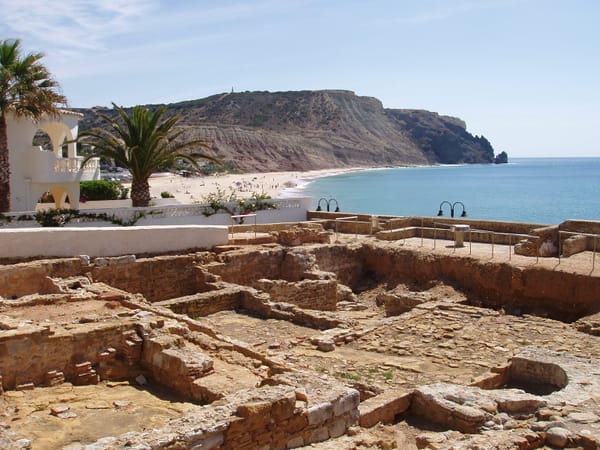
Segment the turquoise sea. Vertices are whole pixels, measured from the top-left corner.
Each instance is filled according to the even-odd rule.
[[[320,198],[338,200],[341,211],[388,215],[417,216],[436,216],[442,201],[453,203],[460,201],[465,205],[469,218],[513,221],[546,224],[556,224],[568,219],[600,220],[600,158],[514,158],[507,164],[416,167],[380,169],[356,172],[317,179],[303,186],[300,191],[304,195],[312,196],[315,209]],[[458,218],[462,212],[462,207],[456,203],[455,214]],[[449,216],[451,211],[448,205],[443,205],[444,215]],[[321,200],[321,205],[325,210],[326,202]],[[333,211],[336,203],[332,201],[330,205]]]

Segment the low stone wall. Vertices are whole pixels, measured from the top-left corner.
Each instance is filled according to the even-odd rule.
[[[184,314],[192,318],[204,317],[222,311],[231,311],[239,308],[247,290],[240,286],[234,287],[225,287],[211,292],[207,292],[176,298],[156,303],[157,306],[162,306],[167,308],[178,314]]]
[[[233,250],[219,255],[218,260],[215,262],[206,266],[206,270],[212,274],[219,276],[224,281],[238,284],[254,286],[255,281],[262,278],[275,279],[287,279],[284,273],[285,267],[284,259],[286,258],[286,252],[280,248],[266,250],[262,249],[251,251],[247,249],[239,251]]]
[[[142,364],[149,372],[153,380],[169,388],[185,398],[195,402],[204,403],[212,401],[217,394],[209,395],[202,388],[197,388],[195,382],[213,371],[213,359],[196,349],[189,348],[180,336],[164,334],[145,339],[142,354]]]
[[[186,448],[218,448],[224,450],[285,449],[300,447],[343,435],[349,427],[358,423],[359,392],[326,378],[319,378],[312,374],[294,373],[275,376],[269,380],[269,384],[255,389],[240,391],[222,398],[217,407],[209,407],[188,414],[180,419],[170,421],[164,428],[148,430],[142,433],[131,433],[118,437],[102,439],[102,445],[117,448],[128,446],[143,448],[177,449]]]
[[[162,256],[151,258],[138,259],[128,263],[103,266],[92,265],[87,269],[95,281],[103,282],[114,287],[133,293],[141,293],[148,301],[153,302],[193,294],[210,289],[205,283],[204,272],[196,266],[206,260],[202,253],[177,256]]]
[[[283,280],[276,280],[260,279],[256,284],[257,289],[263,290],[270,295],[271,301],[278,302],[285,302],[293,304],[303,308],[316,310],[335,311],[337,303],[337,282],[334,280],[305,280],[297,282],[290,282]]]
[[[162,253],[202,248],[210,248],[228,243],[227,226],[182,226],[104,227],[8,229],[0,229],[0,246],[3,258],[56,257],[69,257],[85,254],[93,257],[100,256],[111,256],[135,253]]]
[[[600,276],[578,274],[539,266],[521,267],[499,262],[482,262],[466,256],[426,253],[400,248],[391,250],[373,245],[366,245],[361,248],[361,255],[357,256],[362,263],[362,274],[367,273],[373,279],[382,280],[405,280],[426,283],[432,280],[441,279],[466,293],[472,303],[498,308],[503,307],[508,311],[537,313],[567,321],[571,321],[598,311],[597,293],[600,292]],[[338,264],[343,264],[344,260],[357,258],[350,249],[345,256],[340,255],[340,248],[320,248],[321,253],[328,250],[337,255]]]
[[[49,277],[69,277],[81,274],[81,260],[78,258],[67,258],[69,259],[49,260],[42,260],[12,265],[0,266],[0,297],[9,298],[17,298],[25,295],[36,294],[46,294],[56,292],[57,287]]]
[[[89,382],[93,382],[95,372],[87,370],[117,356],[112,351],[106,352],[110,348],[122,355],[126,354],[124,334],[134,330],[134,323],[124,320],[94,324],[81,324],[70,329],[45,327],[23,327],[11,330],[3,330],[0,336],[0,372],[4,389],[11,390],[24,385],[37,386],[48,385],[48,373],[54,371],[62,373],[65,380],[80,384],[77,379],[80,375],[88,376]]]
[[[350,231],[343,232],[354,232],[360,229],[369,233],[373,224],[373,232],[402,228],[413,227],[435,228],[435,224],[445,224],[449,227],[456,224],[463,224],[468,225],[473,229],[489,231],[500,233],[523,234],[529,234],[532,229],[543,227],[543,224],[481,220],[468,218],[457,218],[425,216],[421,217],[406,217],[345,213],[324,212],[308,211],[308,220],[319,220],[328,228],[333,229],[335,226],[335,219],[351,216],[358,216],[352,220],[364,223],[355,228],[349,227]],[[338,220],[338,224],[343,221]]]

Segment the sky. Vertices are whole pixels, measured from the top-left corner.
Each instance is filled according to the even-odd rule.
[[[171,103],[232,91],[270,91],[344,89],[381,100],[385,107],[425,109],[465,119],[469,132],[489,139],[497,153],[505,150],[510,157],[547,156],[600,156],[600,0],[163,0],[0,0],[0,39],[20,38],[25,50],[45,53],[43,62],[59,82],[72,107]]]

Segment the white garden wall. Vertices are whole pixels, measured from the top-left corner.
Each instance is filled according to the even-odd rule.
[[[112,256],[141,253],[159,253],[186,250],[196,248],[210,248],[228,243],[228,230],[226,226],[206,226],[186,225],[182,226],[88,227],[8,229],[0,229],[0,258],[24,258],[37,256],[48,257],[70,257],[79,255],[100,256]]]

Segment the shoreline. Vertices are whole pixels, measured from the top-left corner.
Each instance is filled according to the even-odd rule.
[[[295,196],[293,192],[303,189],[307,184],[316,179],[340,174],[377,169],[376,167],[354,167],[339,169],[325,169],[306,171],[269,172],[234,174],[221,174],[193,177],[184,177],[180,175],[168,173],[162,174],[154,174],[149,180],[151,198],[156,199],[161,199],[161,192],[169,192],[174,198],[164,200],[174,200],[178,203],[183,204],[199,203],[209,195],[218,193],[222,196],[241,199],[250,197],[254,194],[265,194],[273,198],[288,198]],[[127,187],[131,187],[130,183],[123,183]]]

